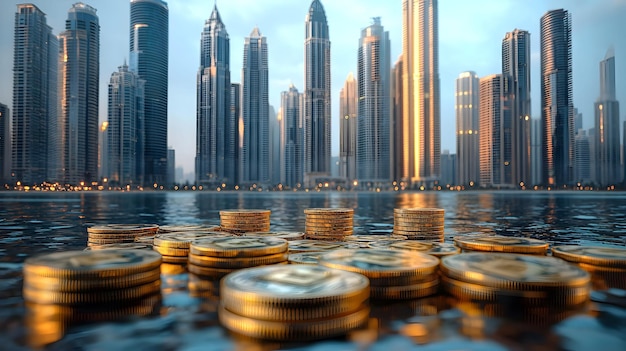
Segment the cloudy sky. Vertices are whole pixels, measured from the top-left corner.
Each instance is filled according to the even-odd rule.
[[[540,116],[539,76],[539,18],[548,10],[564,8],[572,12],[573,26],[574,103],[584,115],[584,128],[593,127],[593,104],[599,94],[599,63],[611,45],[615,49],[618,98],[626,111],[626,0],[439,0],[439,6],[442,148],[455,152],[454,86],[456,77],[463,71],[474,70],[480,77],[501,72],[501,42],[506,32],[518,28],[530,31],[532,44],[532,105],[534,117]],[[230,37],[231,44],[231,80],[240,83],[244,40],[256,25],[268,39],[270,71],[270,103],[278,109],[281,91],[287,90],[291,82],[302,92],[303,85],[304,20],[311,0],[218,0],[217,5]],[[196,75],[199,64],[200,33],[215,4],[213,0],[169,0],[169,131],[168,142],[176,151],[177,166],[183,166],[186,172],[192,172],[195,153],[195,93]],[[322,0],[329,21],[331,44],[332,98],[332,154],[337,155],[339,151],[338,102],[339,92],[349,72],[356,72],[358,41],[361,29],[369,25],[372,17],[381,17],[383,26],[390,32],[393,61],[401,54],[401,0]],[[107,85],[111,75],[128,57],[129,0],[88,0],[84,2],[96,8],[101,27],[100,106],[100,120],[106,120]],[[22,1],[0,0],[0,102],[11,106],[12,96],[13,34],[16,5]],[[55,35],[62,31],[67,12],[75,0],[32,0],[46,15]]]

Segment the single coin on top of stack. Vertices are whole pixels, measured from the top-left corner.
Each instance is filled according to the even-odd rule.
[[[303,232],[249,232],[241,234],[244,236],[252,236],[263,237],[261,236],[268,237],[273,237],[280,238],[284,239],[288,241],[300,240],[304,239],[305,235]]]
[[[223,210],[219,211],[220,217],[220,226],[222,231],[229,232],[240,235],[247,232],[266,232],[270,231],[270,218],[271,212],[270,210],[248,209],[238,209],[236,210]]]
[[[393,234],[406,236],[408,240],[438,241],[443,243],[444,239],[444,209],[436,208],[396,208],[394,211],[394,223]]]
[[[131,316],[146,316],[156,311],[161,300],[160,289],[161,285],[160,274],[161,255],[150,250],[121,250],[76,251],[58,252],[31,257],[24,262],[23,273],[24,277],[23,292],[26,308],[26,324],[32,341],[42,346],[60,339],[68,325],[113,320]]]
[[[369,283],[367,278],[362,275],[326,267],[309,265],[279,265],[244,269],[226,276],[220,283],[221,300],[218,313],[219,320],[223,326],[232,331],[248,337],[269,340],[301,341],[328,338],[342,335],[365,324],[369,317],[369,308],[367,304],[369,293]]]
[[[362,274],[370,279],[370,295],[372,299],[387,300],[399,300],[420,298],[436,293],[439,285],[438,271],[439,259],[433,256],[411,251],[367,249],[358,249],[356,250],[337,250],[322,254],[319,259],[320,265]]]
[[[385,241],[402,241],[407,240],[407,237],[402,235],[373,234],[368,235],[359,234],[346,237],[345,241],[360,243],[359,244],[361,248],[367,248],[370,243]]]
[[[622,247],[574,246],[576,245],[564,245],[552,247],[552,255],[577,265],[591,274],[592,283],[594,290],[604,290],[609,288],[626,289],[626,248]]]
[[[368,246],[375,249],[393,249],[415,251],[434,256],[439,258],[450,255],[454,255],[460,253],[460,249],[452,243],[431,242],[413,241],[409,240],[403,241],[386,241],[371,242]]]
[[[473,252],[477,251],[484,252],[495,252],[512,253],[525,254],[546,255],[549,244],[545,241],[528,238],[521,238],[493,235],[470,235],[466,236],[458,236],[454,237],[455,244],[465,252]]]
[[[305,233],[307,239],[334,241],[344,241],[346,237],[353,235],[354,227],[353,215],[355,210],[351,208],[310,208],[304,210],[305,216]]]
[[[442,258],[441,267],[441,278],[444,289],[453,296],[463,301],[490,304],[491,313],[502,316],[515,315],[523,319],[539,320],[547,312],[561,314],[567,311],[581,309],[590,299],[590,275],[583,270],[560,259],[545,256],[504,253],[464,253]]]
[[[137,237],[154,235],[158,230],[158,225],[130,224],[110,224],[106,225],[98,225],[87,228],[88,238],[88,246],[94,246],[110,244],[125,243],[133,243]]]
[[[174,233],[157,234],[154,239],[153,249],[161,254],[163,258],[163,262],[175,264],[187,264],[188,259],[190,243],[195,240],[202,239],[211,239],[215,238],[232,237],[236,235],[224,232],[203,232],[199,233],[191,232],[184,233],[180,232],[172,232]]]
[[[158,234],[170,233],[181,232],[207,232],[205,231],[213,232],[217,232],[221,231],[220,226],[208,226],[196,224],[176,224],[172,225],[165,225],[159,226]]]
[[[91,246],[85,248],[84,251],[97,250],[102,250],[123,249],[147,249],[152,250],[152,244],[144,244],[137,242],[132,243],[126,243],[110,244]]]
[[[189,256],[189,262],[188,269],[191,273],[211,279],[218,279],[236,270],[244,268],[282,263],[286,263],[288,258],[288,242],[284,239],[268,237],[232,237],[209,239],[201,239],[191,242]]]

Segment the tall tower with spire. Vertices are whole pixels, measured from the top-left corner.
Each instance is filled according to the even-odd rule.
[[[230,61],[229,36],[219,14],[216,5],[209,18],[206,22],[201,37],[200,67],[197,76],[197,127],[195,169],[197,185],[210,185],[227,184],[227,188],[236,183],[237,151],[237,133],[238,116],[231,113],[231,104]]]
[[[167,180],[167,166],[168,86],[168,26],[169,10],[166,2],[162,0],[130,0],[130,70],[138,74],[141,79],[145,80],[145,125],[144,170],[145,174],[144,181],[149,186],[155,183],[164,184]]]
[[[324,8],[319,0],[313,0],[305,20],[305,41],[304,112],[304,163],[305,183],[310,183],[314,181],[316,176],[330,176],[331,152],[331,92],[330,45],[328,24]]]
[[[269,182],[269,118],[268,51],[266,38],[261,33],[258,27],[255,27],[249,37],[245,38],[242,74],[242,102],[243,140],[239,158],[241,166],[241,182],[245,184]]]

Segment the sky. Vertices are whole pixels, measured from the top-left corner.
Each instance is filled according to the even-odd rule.
[[[456,153],[454,96],[456,79],[460,73],[472,70],[480,77],[501,72],[501,43],[505,33],[517,29],[529,30],[531,37],[531,85],[533,118],[540,118],[540,60],[539,45],[541,16],[550,10],[564,8],[572,14],[573,91],[575,105],[584,116],[583,129],[593,128],[593,105],[599,95],[599,64],[610,47],[614,47],[616,64],[617,99],[622,103],[622,112],[626,110],[626,0],[439,0],[439,48],[441,96],[441,149]],[[241,82],[244,40],[257,25],[268,42],[270,103],[278,111],[281,92],[288,90],[290,83],[303,92],[304,20],[312,0],[217,0],[217,6],[230,37],[232,82]],[[193,172],[195,152],[196,104],[196,76],[200,61],[200,34],[213,8],[215,0],[169,0],[169,79],[168,144],[176,150],[176,166],[184,168],[186,173]],[[382,24],[390,34],[392,62],[401,55],[402,0],[322,0],[329,24],[331,45],[332,119],[332,155],[339,155],[339,93],[349,73],[356,72],[358,43],[362,29],[370,25],[372,17],[381,17]],[[110,77],[128,57],[130,0],[87,0],[82,1],[96,8],[100,24],[100,120],[105,122],[107,113],[107,89]],[[12,107],[13,34],[16,5],[24,1],[0,0],[0,102]],[[76,0],[32,0],[47,16],[47,22],[57,35],[63,30],[67,12]]]

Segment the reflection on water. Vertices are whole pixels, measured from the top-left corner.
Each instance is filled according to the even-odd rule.
[[[219,211],[225,209],[271,209],[272,231],[304,231],[304,208],[345,207],[354,208],[355,234],[389,233],[393,227],[393,209],[403,207],[435,207],[445,209],[445,237],[448,242],[456,235],[470,233],[486,233],[542,239],[554,244],[626,245],[626,193],[580,192],[430,192],[408,193],[268,193],[164,192],[128,193],[108,192],[78,193],[0,193],[0,330],[0,349],[28,349],[28,317],[21,294],[23,261],[34,254],[85,248],[87,240],[86,226],[109,223],[182,224],[219,225]],[[584,350],[602,344],[602,350],[625,350],[626,345],[626,292],[617,289],[607,296],[594,292],[594,302],[588,313],[578,314],[548,328],[539,328],[531,324],[485,317],[482,310],[435,298],[372,307],[369,328],[353,332],[345,338],[329,340],[307,345],[278,345],[241,339],[228,333],[218,325],[216,317],[216,284],[210,284],[205,292],[199,291],[207,285],[174,266],[164,266],[162,273],[162,306],[157,316],[116,323],[102,323],[72,326],[62,340],[45,347],[51,350],[85,349],[224,350],[251,348],[270,349],[278,347],[320,350],[335,348],[354,350],[367,348],[371,350],[407,349],[419,344],[434,351],[455,348],[482,350],[524,349],[532,348]]]

